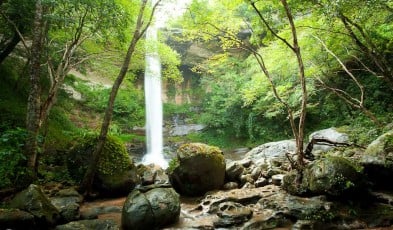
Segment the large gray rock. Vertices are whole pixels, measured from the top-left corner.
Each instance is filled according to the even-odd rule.
[[[302,195],[306,194],[323,195],[340,196],[347,195],[355,191],[360,192],[364,183],[364,177],[362,173],[362,168],[353,163],[345,158],[329,156],[329,157],[317,160],[308,165],[303,171],[301,183],[299,185],[298,180],[298,171],[293,171],[285,176],[283,180],[283,188],[293,195]]]
[[[180,146],[177,152],[177,157],[171,161],[168,171],[170,181],[174,189],[181,194],[192,196],[202,195],[208,191],[221,188],[224,183],[226,163],[222,152],[219,148],[200,143],[190,143]]]
[[[38,185],[31,184],[28,188],[22,191],[15,196],[10,202],[10,207],[26,211],[30,213],[34,216],[36,220],[38,225],[43,226],[53,226],[60,218],[60,214],[58,209],[54,206],[52,204],[48,198],[44,193]]]
[[[338,131],[337,129],[333,128],[327,128],[329,129],[325,129],[314,132],[309,136],[309,140],[313,139],[314,138],[321,138],[340,143],[348,143],[350,137],[346,134]],[[311,152],[315,155],[319,155],[321,153],[329,151],[335,147],[333,146],[316,144],[313,147],[313,151]]]
[[[389,182],[393,176],[393,130],[382,135],[375,140],[371,143],[369,145],[361,158],[361,163],[365,168],[365,172],[369,177],[372,183],[381,188],[386,188],[393,189],[393,184]]]
[[[279,161],[287,161],[286,154],[287,153],[291,153],[293,154],[296,150],[296,144],[294,140],[282,140],[284,141],[271,142],[264,144],[254,148],[247,153],[245,157],[245,159],[249,159],[253,161],[256,165],[261,165],[268,164],[270,165],[272,160]]]
[[[156,229],[165,226],[174,222],[179,218],[180,212],[180,204],[179,195],[171,188],[154,188],[148,191],[136,190],[132,191],[128,196],[124,204],[122,212],[122,227],[124,230],[133,229]]]

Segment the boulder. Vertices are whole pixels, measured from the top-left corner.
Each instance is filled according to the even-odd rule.
[[[35,224],[34,216],[28,212],[17,209],[0,209],[0,229],[11,229],[18,230],[33,229],[36,227]]]
[[[69,188],[67,189],[63,189],[59,191],[55,194],[55,197],[51,197],[50,200],[53,205],[58,209],[63,220],[63,221],[68,222],[72,221],[77,220],[80,218],[80,204],[83,200],[83,197],[73,188]]]
[[[123,207],[121,220],[122,222],[122,229],[126,230],[133,229],[155,229],[163,227],[178,220],[180,213],[180,202],[179,195],[172,188],[160,187],[156,187],[146,191],[139,189],[132,191],[128,196]]]
[[[370,181],[377,187],[380,188],[393,189],[393,184],[389,182],[393,176],[393,130],[380,136],[369,145],[365,151],[361,158],[361,163],[364,167],[365,174],[369,177]]]
[[[138,176],[136,167],[130,158],[125,147],[120,140],[112,136],[108,136],[98,163],[93,185],[96,190],[102,194],[109,196],[127,195],[136,185],[140,183],[140,179]],[[67,168],[71,177],[77,182],[81,181],[86,171],[96,145],[98,136],[94,135],[87,135],[75,141],[76,143],[69,152],[67,158]]]
[[[60,214],[58,209],[54,206],[52,204],[48,198],[41,189],[38,185],[31,184],[28,188],[22,191],[15,196],[10,202],[9,207],[19,209],[30,213],[34,216],[38,225],[43,227],[48,226],[53,226],[60,218]]]
[[[273,142],[266,143],[257,147],[256,147],[251,150],[246,154],[245,159],[249,159],[253,161],[255,164],[260,166],[266,164],[271,165],[272,161],[277,162],[277,161],[282,162],[287,162],[286,153],[295,153],[296,149],[296,144],[294,140],[285,140],[281,141]]]
[[[113,174],[104,174],[102,173],[98,174],[94,182],[94,187],[98,189],[102,194],[109,196],[113,196],[126,194],[130,192],[140,181],[137,172],[136,167],[130,165],[129,169],[120,172],[120,171]]]
[[[219,148],[200,143],[191,143],[180,146],[177,152],[177,157],[171,161],[168,170],[169,179],[174,189],[181,194],[191,196],[196,196],[204,194],[205,192],[221,188],[224,183],[226,163],[222,152]]]
[[[309,136],[309,140],[313,139],[314,138],[323,138],[332,141],[342,143],[348,143],[349,140],[349,136],[347,134],[340,132],[335,128],[327,128],[329,129],[325,129],[314,132]],[[334,148],[334,146],[324,145],[314,144],[312,153],[315,155],[319,155],[320,153],[329,151]]]
[[[120,230],[119,226],[116,224],[114,220],[113,220],[93,219],[95,220],[83,220],[70,222],[66,224],[62,225],[58,225],[55,229],[56,230],[107,230]]]
[[[355,191],[360,192],[364,184],[362,168],[353,163],[346,158],[330,156],[322,159],[317,160],[306,166],[307,167],[303,170],[301,183],[299,184],[297,180],[299,175],[297,171],[294,171],[284,176],[283,181],[283,188],[293,195],[306,195],[304,194],[323,195],[340,196],[347,195]]]

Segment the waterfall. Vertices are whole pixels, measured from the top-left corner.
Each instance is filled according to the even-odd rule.
[[[151,24],[146,32],[146,57],[145,55],[146,63],[144,84],[145,96],[146,124],[146,143],[147,151],[142,161],[143,164],[150,164],[152,163],[160,166],[164,169],[168,167],[168,162],[164,159],[163,152],[163,116],[161,76],[161,64],[157,49],[157,27],[155,24]]]

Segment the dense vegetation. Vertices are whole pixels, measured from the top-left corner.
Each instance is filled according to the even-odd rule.
[[[209,48],[214,54],[197,65],[186,67],[200,78],[190,91],[197,99],[193,104],[180,105],[166,104],[165,116],[169,121],[173,114],[182,114],[196,122],[206,124],[207,128],[203,133],[187,136],[188,140],[207,142],[225,148],[247,145],[251,147],[269,141],[292,138],[294,133],[290,123],[290,110],[295,124],[300,123],[303,112],[302,97],[307,96],[304,132],[307,134],[318,129],[330,127],[343,127],[352,132],[359,145],[370,143],[393,118],[393,70],[391,64],[393,60],[393,2],[388,0],[344,1],[268,1],[224,0],[217,1],[193,0],[186,14],[171,23],[171,27],[179,28],[181,32],[160,37],[159,52],[162,60],[164,77],[172,84],[179,83],[180,56],[164,43],[168,38],[179,43],[197,43]],[[140,1],[108,0],[101,1],[83,0],[39,1],[17,0],[0,1],[0,80],[2,87],[0,94],[0,189],[20,184],[30,172],[26,168],[28,157],[25,151],[29,135],[28,103],[33,99],[39,99],[40,114],[35,149],[38,153],[38,165],[64,164],[64,155],[73,144],[74,138],[99,131],[113,83],[118,73],[132,36],[130,32],[136,25]],[[142,39],[136,46],[124,81],[116,97],[109,133],[120,137],[126,142],[141,140],[132,131],[133,127],[144,125],[143,91],[137,85],[142,81],[145,49],[149,47]],[[299,65],[295,54],[291,49],[294,36],[288,15],[282,3],[286,3],[293,17],[302,59],[307,90],[305,96],[299,77]],[[38,63],[37,93],[32,95],[31,80],[34,63]],[[41,2],[43,11],[38,35],[36,20],[36,2]],[[56,179],[46,173],[47,167],[38,167],[40,179]],[[34,56],[34,39],[40,36],[40,57]],[[82,94],[82,99],[74,99],[66,87],[71,87]],[[85,80],[68,72],[75,70],[95,80]],[[109,82],[109,86],[97,84],[98,79]]]

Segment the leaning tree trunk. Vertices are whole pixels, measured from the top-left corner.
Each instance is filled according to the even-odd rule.
[[[15,48],[16,46],[20,41],[21,40],[19,35],[16,31],[13,36],[6,44],[4,48],[0,52],[0,64],[4,61]]]
[[[35,177],[36,168],[37,150],[37,139],[39,131],[40,125],[39,127],[40,105],[40,95],[41,91],[40,84],[40,76],[41,72],[40,65],[40,58],[41,58],[43,42],[42,43],[43,36],[42,32],[43,20],[43,12],[41,0],[37,0],[35,6],[35,16],[33,26],[33,36],[31,52],[31,57],[29,73],[30,88],[28,98],[27,110],[26,123],[26,127],[28,135],[25,146],[25,154],[28,160],[27,165],[29,169],[33,172],[33,176]]]
[[[115,99],[120,86],[124,79],[129,67],[130,62],[136,46],[138,42],[150,24],[155,9],[159,1],[155,5],[149,19],[148,23],[143,28],[143,17],[147,1],[148,0],[143,0],[138,16],[136,27],[134,32],[133,37],[129,45],[127,53],[122,65],[121,69],[113,85],[108,102],[98,141],[97,145],[93,153],[92,159],[88,168],[81,183],[80,187],[80,191],[87,195],[91,193],[94,177],[97,169],[97,165],[102,151],[105,144],[107,135],[112,117]]]

